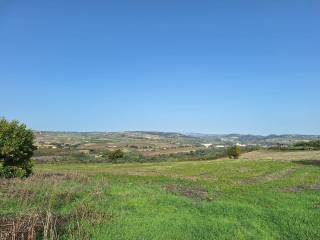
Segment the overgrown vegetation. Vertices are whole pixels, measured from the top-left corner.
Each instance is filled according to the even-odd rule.
[[[234,146],[230,146],[227,150],[227,154],[230,159],[238,159],[241,153],[241,149],[240,146],[236,145],[232,145]]]
[[[31,159],[33,152],[36,148],[33,144],[34,140],[34,136],[32,130],[27,129],[26,125],[20,123],[14,120],[10,122],[4,119],[0,119],[0,162],[2,162],[2,166],[0,169],[0,177],[10,178],[17,177],[29,177],[32,173],[32,166]]]
[[[304,141],[300,141],[295,143],[288,144],[278,143],[274,145],[269,147],[268,149],[276,151],[309,151],[320,150],[320,140],[309,140]]]
[[[173,239],[181,240],[192,239],[198,240],[229,239],[320,239],[320,209],[320,164],[318,158],[311,161],[278,161],[255,159],[241,159],[232,161],[227,160],[205,161],[114,164],[107,163],[71,164],[37,164],[33,177],[22,179],[4,179],[0,181],[0,239],[12,239],[12,234],[37,235],[38,239],[117,239],[121,240],[138,239],[162,240]]]
[[[294,144],[294,147],[296,147],[308,150],[320,150],[320,140],[316,140],[314,141],[307,141],[299,142]]]

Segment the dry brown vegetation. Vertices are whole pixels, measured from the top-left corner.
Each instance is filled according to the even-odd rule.
[[[63,227],[66,221],[68,221],[67,216],[56,215],[49,212],[45,213],[36,213],[20,216],[0,216],[0,240],[34,240],[40,237],[43,239],[50,239],[54,240],[59,239],[59,233],[61,233]]]
[[[258,150],[260,151],[256,151],[245,153],[240,157],[243,159],[253,159],[274,160],[286,160],[291,161],[304,159],[302,160],[320,160],[320,151],[282,151],[262,150]]]
[[[67,230],[67,226],[72,228],[72,239],[84,239],[82,240],[90,239],[89,235],[81,230],[80,222],[83,220],[92,222],[90,224],[98,224],[112,217],[110,214],[101,213],[91,209],[88,205],[82,204],[71,213],[62,215],[52,213],[52,212],[26,214],[21,216],[9,215],[0,217],[0,240],[34,240],[38,239],[51,240],[59,240],[62,234]]]
[[[95,210],[90,206],[83,202],[79,202],[78,206],[74,208],[71,212],[62,214],[56,213],[59,208],[76,201],[79,192],[82,192],[80,187],[91,183],[89,177],[76,173],[42,173],[38,173],[27,179],[1,179],[0,184],[0,196],[6,199],[19,200],[21,205],[29,205],[39,197],[41,202],[35,209],[30,212],[23,211],[16,214],[4,214],[0,215],[0,240],[33,240],[37,239],[54,240],[58,240],[68,229],[71,233],[72,239],[90,239],[89,235],[81,230],[80,222],[85,221],[93,223],[99,223],[103,220],[110,219],[111,215],[103,212],[99,212]],[[89,196],[94,195],[99,198],[99,192],[106,186],[107,182],[97,181],[95,188],[96,191],[91,192]],[[65,191],[63,186],[76,183],[74,187],[69,187]]]
[[[253,184],[266,182],[280,179],[288,176],[296,171],[296,168],[287,168],[289,169],[281,170],[276,172],[263,174],[264,175],[259,175],[259,176],[247,179],[244,179],[237,182],[242,185],[247,184]]]

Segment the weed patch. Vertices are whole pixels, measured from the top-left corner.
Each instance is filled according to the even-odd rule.
[[[0,240],[27,240],[46,239],[57,240],[61,238],[70,228],[73,239],[90,239],[90,235],[81,228],[81,222],[85,221],[91,224],[100,224],[107,220],[111,219],[111,214],[96,211],[87,206],[82,204],[71,213],[63,215],[50,212],[42,213],[37,213],[19,216],[12,215],[0,216]]]
[[[63,230],[64,225],[68,220],[68,216],[58,215],[53,214],[49,212],[47,213],[37,213],[29,215],[19,216],[15,216],[9,215],[0,217],[0,239],[7,240],[32,240],[41,238],[46,239],[52,239],[54,240],[59,239],[60,234]]]

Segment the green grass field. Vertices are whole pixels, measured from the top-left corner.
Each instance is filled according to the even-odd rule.
[[[213,161],[133,164],[80,164],[36,165],[34,177],[24,180],[0,180],[0,211],[2,227],[2,236],[11,229],[11,222],[23,229],[27,223],[33,222],[39,238],[46,235],[50,239],[140,239],[161,239],[165,240],[172,239],[285,239],[320,239],[320,161],[314,160],[299,161],[281,160],[238,159],[240,160],[217,160]]]

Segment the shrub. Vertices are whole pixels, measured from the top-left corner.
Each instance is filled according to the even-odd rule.
[[[109,159],[113,161],[112,162],[116,161],[116,160],[124,157],[124,154],[122,150],[118,149],[114,151],[109,153],[108,156]]]
[[[236,145],[232,145],[234,146],[230,146],[227,150],[227,154],[230,159],[238,159],[241,153],[241,149],[240,146]]]
[[[3,167],[1,171],[2,176],[11,178],[12,177],[29,177],[32,173],[32,167],[31,158],[36,147],[33,145],[34,137],[32,130],[26,128],[26,125],[22,124],[15,120],[10,122],[4,119],[0,119],[0,162],[2,162]]]
[[[5,178],[14,178],[18,177],[22,178],[27,176],[27,171],[19,167],[13,166],[5,166],[7,167],[2,167],[0,170],[0,177]]]

